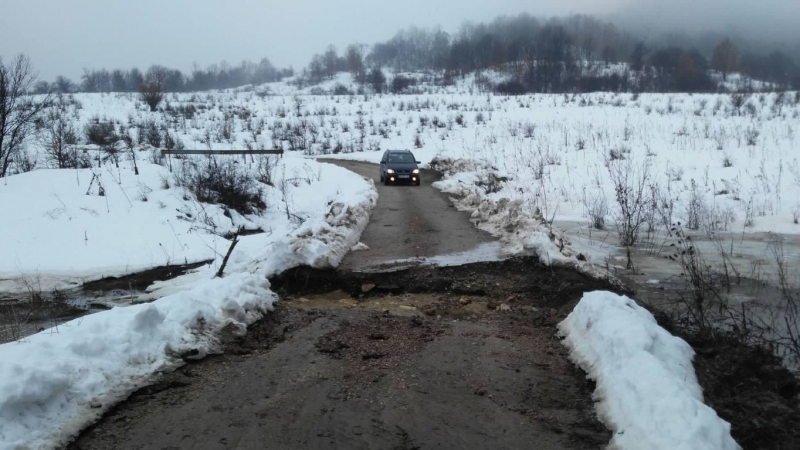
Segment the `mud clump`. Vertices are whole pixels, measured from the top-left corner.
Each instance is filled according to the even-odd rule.
[[[424,320],[418,317],[403,317],[384,314],[374,314],[369,319],[353,322],[343,321],[336,330],[319,338],[316,347],[318,351],[333,358],[344,360],[348,367],[348,376],[345,384],[349,393],[358,392],[358,387],[375,382],[408,361],[411,356],[418,352],[437,337],[447,333],[447,327],[436,320]]]
[[[685,338],[697,352],[694,362],[696,375],[703,390],[706,404],[715,409],[718,415],[732,424],[731,433],[735,440],[745,449],[757,449],[774,450],[800,447],[800,383],[788,370],[781,365],[781,361],[766,350],[744,346],[732,339],[704,336],[693,336]]]

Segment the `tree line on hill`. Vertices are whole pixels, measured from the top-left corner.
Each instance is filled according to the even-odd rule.
[[[266,57],[257,63],[245,61],[236,66],[224,62],[212,65],[204,69],[196,66],[188,75],[179,70],[159,65],[154,65],[144,72],[137,68],[127,70],[85,69],[80,81],[76,82],[64,76],[59,76],[51,83],[40,81],[33,87],[36,93],[54,92],[59,93],[69,93],[84,92],[89,93],[112,92],[140,92],[140,86],[149,74],[158,77],[166,92],[191,92],[208,90],[233,88],[250,84],[260,84],[277,81],[293,75],[292,69],[277,69]]]
[[[438,74],[443,82],[479,70],[494,69],[510,74],[510,80],[496,87],[507,93],[537,92],[616,91],[665,92],[706,92],[718,90],[718,85],[708,73],[711,68],[726,78],[730,72],[738,72],[755,79],[771,83],[774,89],[800,89],[800,67],[796,58],[784,51],[759,48],[743,39],[720,37],[714,42],[706,38],[672,39],[668,36],[645,40],[624,31],[612,24],[584,15],[542,20],[526,14],[513,17],[500,17],[489,23],[463,25],[459,32],[451,35],[439,29],[410,28],[399,32],[391,39],[371,46],[349,45],[342,56],[330,45],[324,53],[315,55],[301,74],[311,83],[317,83],[342,71],[350,71],[360,83],[374,83],[379,88],[389,88],[373,69],[383,67],[391,68],[397,72],[432,72]]]
[[[358,82],[377,92],[402,92],[414,84],[414,78],[399,75],[389,82],[381,69],[390,68],[397,72],[428,72],[438,83],[449,84],[457,77],[490,68],[507,74],[506,81],[493,86],[499,93],[620,91],[631,92],[712,92],[720,90],[718,81],[711,76],[710,69],[725,77],[734,71],[753,79],[770,83],[769,89],[800,89],[800,55],[788,50],[759,46],[740,37],[667,35],[644,39],[591,16],[581,15],[543,20],[526,14],[511,17],[499,17],[488,23],[464,24],[458,32],[450,34],[439,29],[411,28],[399,31],[392,39],[372,45],[354,44],[347,46],[341,55],[333,45],[313,57],[295,80],[301,85],[315,85],[341,72],[350,72]],[[189,74],[162,66],[152,66],[146,73],[136,68],[128,70],[86,69],[78,83],[60,75],[54,82],[39,81],[34,88],[36,93],[109,92],[139,92],[148,73],[156,73],[165,92],[184,92],[231,88],[277,81],[295,75],[292,69],[277,69],[266,57],[257,63],[244,61],[240,65],[216,64],[203,69],[197,66]],[[753,85],[739,85],[737,89],[756,89]],[[342,86],[341,94],[352,93]]]

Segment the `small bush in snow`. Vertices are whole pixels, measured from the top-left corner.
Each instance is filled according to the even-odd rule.
[[[584,191],[584,204],[587,214],[589,217],[591,227],[600,230],[605,230],[605,217],[608,213],[608,207],[606,199],[600,190],[600,194],[592,197],[587,197]]]
[[[727,168],[732,167],[733,167],[733,160],[730,156],[726,155],[723,160],[723,167]]]
[[[419,133],[416,133],[414,139],[414,144],[415,148],[420,148],[424,145],[422,141],[421,137]]]
[[[754,146],[757,144],[757,140],[760,134],[760,133],[756,127],[752,126],[747,128],[745,132],[745,136],[746,142],[748,146]]]
[[[263,190],[257,181],[234,161],[226,158],[218,160],[212,156],[204,158],[185,158],[176,173],[176,181],[193,193],[198,201],[207,203],[222,204],[243,214],[254,214],[266,209],[266,204],[263,198]]]
[[[639,230],[644,221],[644,217],[648,204],[646,188],[650,183],[650,165],[646,162],[640,167],[634,167],[631,161],[616,160],[608,162],[607,166],[611,180],[614,186],[616,200],[619,208],[616,219],[619,234],[620,246],[629,247],[636,245],[639,239]]]

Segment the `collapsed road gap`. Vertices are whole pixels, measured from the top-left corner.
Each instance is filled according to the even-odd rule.
[[[501,303],[507,300],[532,306],[559,309],[573,306],[586,291],[603,290],[625,293],[607,281],[593,278],[568,268],[545,266],[536,257],[518,257],[501,261],[472,263],[459,266],[424,266],[406,267],[395,271],[373,272],[358,272],[332,269],[324,270],[302,267],[292,269],[270,279],[272,289],[282,297],[310,296],[340,291],[358,301],[387,295],[412,294],[442,294],[486,297]]]

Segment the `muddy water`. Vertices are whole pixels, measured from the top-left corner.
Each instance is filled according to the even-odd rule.
[[[742,327],[742,311],[752,315],[753,325],[769,329],[765,336],[769,339],[788,336],[790,327],[794,330],[799,328],[798,318],[785,314],[789,306],[779,281],[780,260],[792,289],[788,292],[800,300],[800,235],[731,232],[717,233],[713,240],[707,233],[684,230],[685,235],[691,238],[691,245],[699,252],[703,263],[719,276],[716,288],[717,294],[727,302],[731,311],[709,311],[714,322],[721,328]],[[613,230],[592,230],[584,222],[555,222],[557,226],[567,231],[575,247],[589,254],[595,263],[606,267],[635,290],[637,300],[666,311],[682,308],[681,302],[685,292],[687,281],[682,266],[668,257],[680,251],[679,239],[664,232],[650,234],[645,243],[631,253],[634,270],[628,270],[626,252],[620,247],[617,232]],[[800,361],[787,357],[785,363],[794,370],[800,368]],[[785,358],[785,351],[778,350],[778,355]]]
[[[719,232],[713,241],[706,233],[688,230],[684,230],[707,263],[713,267],[719,266],[723,263],[722,251],[742,277],[773,283],[777,281],[777,264],[773,253],[774,243],[781,243],[783,250],[783,259],[788,267],[800,269],[800,235],[761,233]],[[601,266],[607,263],[604,258],[608,258],[608,265],[613,269],[625,268],[627,257],[620,247],[617,233],[615,229],[599,230],[591,229],[587,222],[567,221],[557,221],[553,224],[566,231],[570,237],[571,241],[581,248],[587,248]],[[649,273],[652,279],[662,281],[680,275],[682,271],[679,265],[665,258],[674,250],[669,245],[676,243],[677,238],[664,232],[654,232],[645,243],[633,253],[634,262],[638,272]],[[794,274],[800,275],[800,270]]]
[[[0,292],[0,343],[11,342],[42,331],[49,330],[53,333],[58,333],[58,327],[71,320],[77,319],[83,316],[117,307],[123,307],[136,303],[138,298],[145,293],[145,289],[156,280],[167,280],[181,275],[206,263],[161,267],[120,277],[110,277],[86,283],[82,286],[66,290],[19,292]]]

